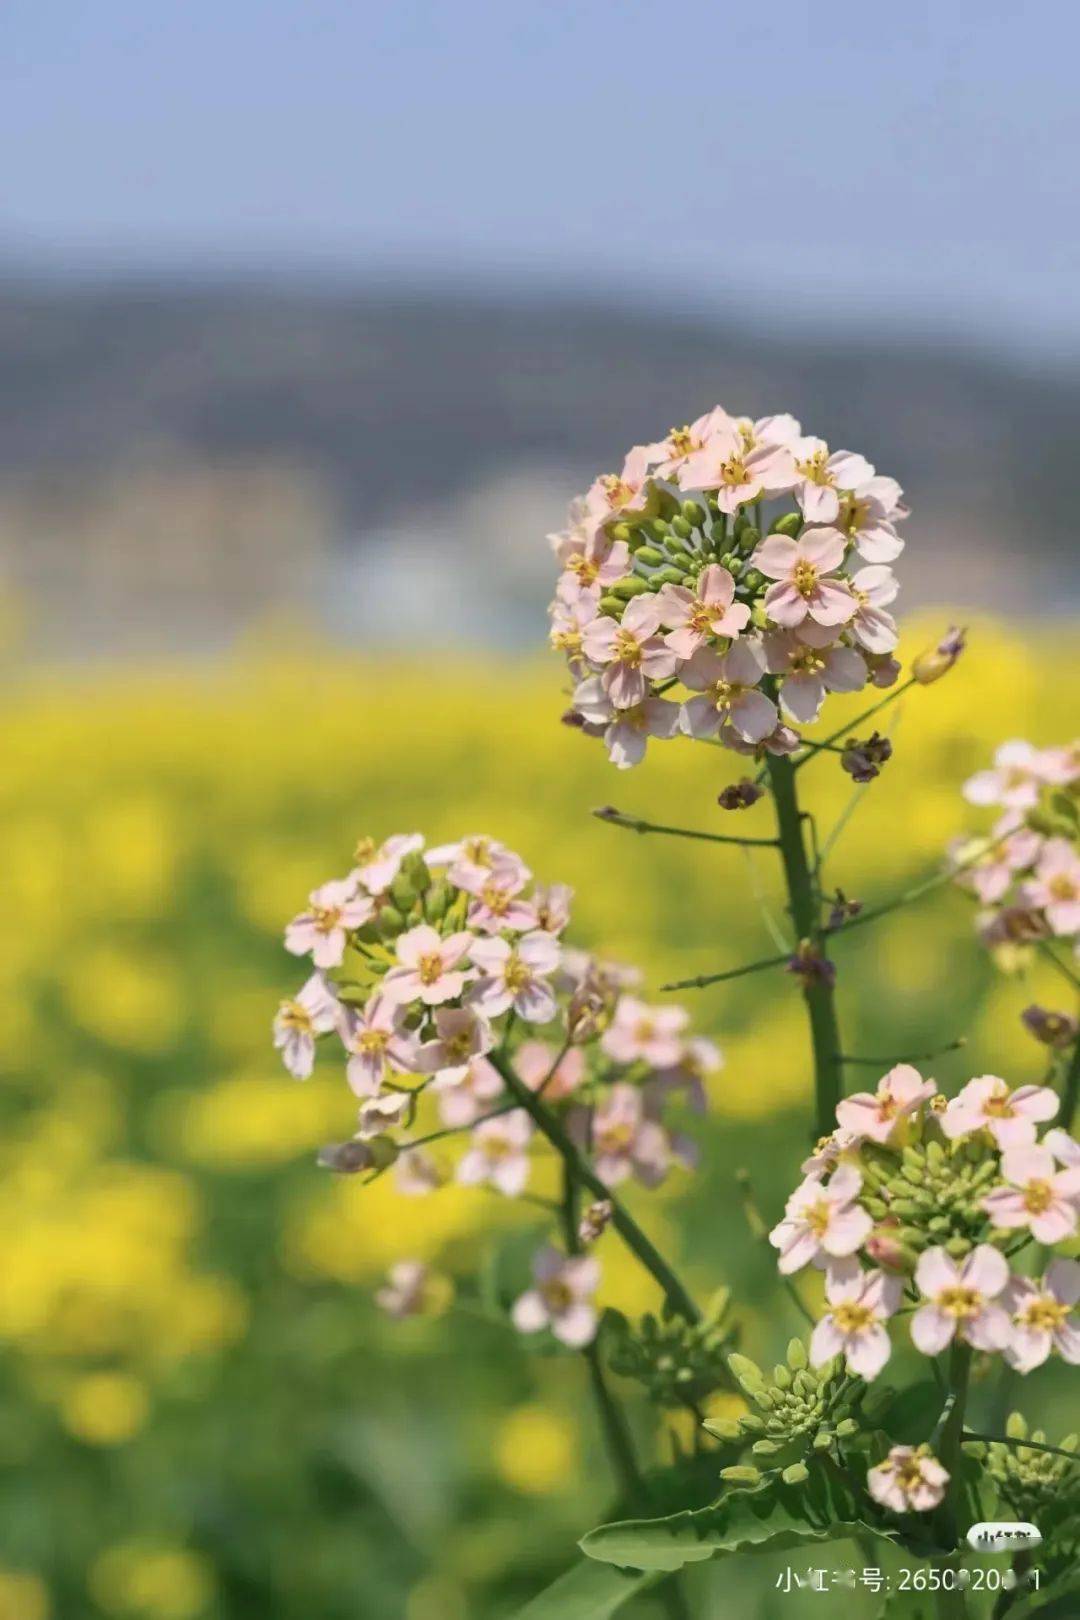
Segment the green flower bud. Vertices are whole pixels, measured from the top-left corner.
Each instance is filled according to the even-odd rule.
[[[767,1457],[776,1455],[782,1448],[775,1440],[761,1439],[754,1442],[751,1448],[753,1455]]]
[[[836,1426],[836,1433],[838,1438],[849,1438],[858,1432],[859,1426],[857,1422],[852,1418],[846,1418],[839,1421]]]
[[[742,1430],[740,1419],[710,1418],[704,1421],[702,1425],[707,1432],[724,1441],[731,1442],[736,1441],[741,1438]]]
[[[453,898],[453,891],[445,878],[439,877],[430,887],[425,896],[425,913],[430,921],[437,922],[443,918]]]
[[[404,929],[406,920],[403,912],[393,904],[382,906],[378,914],[377,925],[380,934],[384,937],[395,936]]]
[[[969,1239],[959,1236],[953,1236],[944,1246],[948,1255],[955,1260],[961,1260],[969,1254],[973,1246]]]
[[[620,599],[610,593],[601,596],[599,603],[600,612],[616,618],[620,616],[624,605]]]
[[[682,571],[673,565],[669,565],[658,570],[652,577],[652,584],[682,584]]]
[[[650,567],[662,567],[668,560],[664,553],[651,545],[642,545],[635,554],[637,560],[643,562]]]
[[[794,1337],[789,1343],[787,1350],[787,1359],[789,1367],[796,1372],[804,1370],[808,1367],[808,1356],[806,1348],[802,1341]]]
[[[751,1465],[734,1465],[720,1469],[720,1477],[732,1484],[741,1484],[754,1485],[760,1482],[763,1477],[760,1470]]]
[[[792,538],[797,538],[803,526],[804,521],[801,513],[796,511],[783,514],[774,519],[770,527],[770,533],[780,534]]]
[[[804,1483],[809,1477],[809,1469],[802,1463],[793,1463],[782,1470],[781,1477],[784,1483],[793,1486]]]
[[[636,596],[649,592],[651,586],[643,579],[635,576],[631,576],[615,582],[610,588],[610,594],[617,599],[625,602]]]
[[[741,531],[737,531],[736,537],[741,549],[747,554],[751,553],[760,542],[761,537],[759,529],[752,525],[747,524]]]
[[[692,526],[681,514],[675,516],[671,519],[670,528],[672,533],[684,540],[689,538],[693,532]]]
[[[706,514],[701,505],[693,500],[684,500],[680,508],[681,516],[692,528],[701,528],[705,521]]]
[[[792,1381],[792,1374],[786,1365],[782,1364],[778,1364],[774,1370],[774,1382],[780,1389],[785,1390],[791,1387]]]
[[[723,554],[720,560],[722,566],[728,570],[733,576],[737,578],[741,572],[743,564],[741,559],[736,552],[728,551]]]
[[[742,583],[750,590],[755,592],[761,589],[766,583],[765,576],[756,569],[750,569],[742,575]]]
[[[834,1437],[830,1430],[822,1428],[815,1435],[812,1442],[813,1449],[817,1451],[826,1451],[831,1447]]]
[[[656,518],[649,521],[645,526],[648,533],[663,544],[669,533],[667,524],[662,518]]]
[[[755,628],[763,630],[767,629],[769,625],[769,619],[768,614],[763,604],[759,602],[755,604],[751,611],[751,622]]]

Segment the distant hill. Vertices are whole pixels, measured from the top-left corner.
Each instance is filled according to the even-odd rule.
[[[932,602],[1041,614],[1080,607],[1074,520],[1077,449],[1080,444],[1080,376],[1027,374],[999,359],[925,338],[778,332],[745,318],[711,322],[580,299],[499,299],[240,279],[83,285],[0,278],[0,590],[23,603],[37,656],[213,650],[268,616],[305,614],[341,639],[534,647],[541,637],[552,569],[541,536],[561,522],[566,497],[628,448],[718,401],[753,414],[790,409],[837,447],[856,447],[903,482],[914,510],[902,578],[905,608]]]

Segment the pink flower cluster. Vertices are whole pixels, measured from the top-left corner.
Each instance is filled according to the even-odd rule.
[[[401,1192],[427,1194],[449,1178],[515,1198],[527,1192],[541,1139],[509,1080],[540,1094],[590,1156],[599,1177],[613,1188],[629,1178],[656,1187],[676,1165],[693,1166],[693,1143],[663,1120],[673,1097],[699,1111],[704,1105],[704,1077],[721,1063],[716,1047],[688,1032],[688,1015],[681,1007],[651,1007],[632,992],[637,977],[563,944],[573,894],[564,884],[538,885],[519,855],[483,836],[425,851],[420,834],[361,845],[349,876],[321,885],[285,930],[286,949],[309,957],[315,970],[294,997],[282,1003],[274,1023],[274,1040],[290,1073],[301,1079],[312,1074],[319,1040],[330,1036],[345,1060],[345,1077],[360,1106],[354,1140],[324,1150],[323,1162],[338,1170],[380,1172],[392,1165]],[[533,1330],[544,1306],[551,1331],[571,1342],[586,1322],[582,1291],[593,1272],[582,1265],[563,1274],[545,1258],[532,1296],[514,1315],[519,1326]],[[464,1147],[448,1167],[427,1144],[459,1135]],[[581,1309],[555,1309],[565,1289]]]
[[[955,841],[949,850],[959,884],[975,894],[980,904],[976,925],[981,938],[1007,966],[1016,950],[1038,940],[1059,940],[1077,952],[1080,947],[1080,744],[1039,749],[1020,739],[999,746],[992,767],[975,773],[964,785],[964,797],[975,806],[995,808],[999,813],[988,835]]]
[[[575,684],[570,718],[590,734],[602,735],[614,763],[623,769],[641,761],[649,738],[716,738],[738,752],[791,752],[800,740],[791,725],[816,720],[827,694],[895,682],[897,630],[889,610],[899,590],[889,565],[904,548],[896,526],[907,514],[900,486],[855,453],[831,450],[788,415],[736,419],[719,406],[657,443],[632,448],[620,473],[602,476],[572,505],[567,529],[549,538],[562,569],[551,611],[551,644],[566,655]]]
[[[818,1366],[842,1354],[850,1371],[870,1381],[880,1373],[891,1353],[890,1319],[910,1308],[910,1336],[918,1350],[934,1357],[956,1338],[982,1351],[998,1351],[1021,1373],[1043,1364],[1054,1350],[1069,1363],[1080,1363],[1080,1329],[1073,1318],[1080,1295],[1080,1264],[1062,1255],[1052,1259],[1040,1277],[1012,1270],[1011,1259],[1034,1244],[1055,1248],[1075,1238],[1080,1224],[1080,1145],[1061,1128],[1037,1133],[1058,1112],[1058,1096],[1048,1087],[1025,1086],[1012,1090],[996,1076],[975,1077],[948,1103],[911,1065],[899,1064],[882,1078],[876,1090],[847,1097],[837,1108],[837,1129],[803,1165],[805,1179],[788,1200],[784,1217],[769,1236],[784,1275],[811,1264],[825,1270],[827,1310],[811,1336],[811,1361]],[[916,1193],[937,1166],[943,1185],[971,1189],[947,1204],[931,1194],[921,1206]]]

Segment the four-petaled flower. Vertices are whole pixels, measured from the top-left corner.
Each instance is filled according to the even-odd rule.
[[[899,1308],[903,1291],[902,1278],[879,1271],[855,1270],[851,1275],[840,1273],[829,1277],[826,1286],[826,1296],[830,1309],[814,1329],[810,1344],[810,1360],[814,1366],[819,1366],[841,1354],[845,1356],[848,1369],[869,1382],[880,1373],[891,1353],[891,1343],[885,1322]]]
[[[868,1471],[867,1484],[870,1495],[881,1505],[897,1513],[930,1511],[942,1502],[951,1475],[925,1446],[898,1445],[891,1448],[885,1460]]]
[[[602,1050],[618,1062],[629,1063],[640,1060],[656,1069],[671,1068],[681,1060],[684,1048],[683,1032],[688,1022],[688,1015],[684,1008],[676,1006],[652,1007],[631,996],[622,996],[618,1002],[611,1024],[601,1039]]]
[[[404,1028],[404,1008],[377,992],[362,1009],[347,1009],[342,1019],[342,1040],[350,1055],[346,1068],[346,1080],[355,1094],[362,1097],[371,1097],[377,1093],[389,1070],[412,1072],[417,1056],[416,1046]]]
[[[827,444],[819,438],[807,436],[793,442],[789,449],[795,465],[794,495],[808,523],[834,524],[841,515],[841,492],[858,495],[870,487],[875,475],[873,466],[862,456],[845,450],[829,453]]]
[[[289,923],[285,931],[285,947],[295,955],[310,954],[316,968],[327,969],[339,966],[343,958],[349,932],[363,926],[375,913],[375,902],[369,895],[357,893],[355,882],[351,879],[330,881],[310,893],[308,908]]]
[[[1045,842],[1038,858],[1032,878],[1021,886],[1021,895],[1026,904],[1042,909],[1051,932],[1057,935],[1071,936],[1080,932],[1080,855],[1065,838],[1053,837]]]
[[[756,549],[751,560],[752,566],[774,581],[765,593],[764,604],[769,617],[780,627],[795,628],[808,619],[819,625],[833,627],[847,624],[859,606],[846,581],[837,577],[836,572],[844,560],[846,546],[844,537],[832,527],[804,530],[798,540],[779,534],[769,535]]]
[[[1078,1221],[1076,1202],[1080,1195],[1080,1167],[1057,1170],[1053,1153],[1046,1145],[1032,1145],[1009,1148],[1002,1157],[1002,1174],[1008,1186],[995,1188],[982,1199],[982,1206],[996,1227],[1004,1229],[1027,1227],[1036,1241],[1049,1245],[1065,1241],[1076,1232]]]
[[[1035,1140],[1036,1125],[1054,1117],[1058,1110],[1058,1098],[1050,1088],[1029,1085],[1010,1090],[1006,1082],[997,1076],[985,1075],[970,1080],[950,1102],[939,1118],[941,1129],[951,1139],[982,1129],[988,1130],[1001,1150],[1029,1144]]]
[[[469,958],[482,975],[469,991],[471,1003],[491,1019],[512,1007],[525,1022],[545,1025],[555,1017],[557,1008],[555,996],[547,977],[559,967],[560,948],[556,938],[541,930],[534,930],[513,943],[501,937],[474,940],[469,949]]]
[[[533,1261],[534,1286],[516,1300],[511,1313],[514,1325],[521,1333],[535,1333],[549,1327],[554,1336],[569,1347],[581,1348],[591,1342],[596,1333],[598,1322],[597,1312],[591,1301],[600,1281],[600,1263],[592,1256],[568,1258],[552,1247],[548,1246],[539,1251]]]
[[[1009,1280],[1009,1265],[1002,1252],[988,1244],[980,1244],[958,1265],[942,1247],[930,1248],[920,1255],[915,1272],[915,1280],[927,1303],[918,1307],[911,1321],[911,1338],[922,1354],[937,1356],[956,1336],[981,1351],[1001,1350],[1009,1343],[1011,1328],[1008,1313],[998,1301]]]
[[[474,941],[474,936],[466,930],[443,937],[430,925],[422,924],[399,935],[396,949],[398,965],[391,968],[383,980],[383,994],[395,1003],[408,1003],[420,999],[425,1005],[434,1006],[459,997],[471,973],[457,967]]]
[[[456,1178],[461,1185],[472,1186],[489,1184],[508,1197],[516,1197],[523,1192],[528,1181],[530,1167],[528,1149],[533,1127],[528,1115],[519,1109],[483,1121],[474,1128],[471,1135],[471,1145],[457,1165]]]
[[[332,1030],[338,1023],[342,1009],[322,975],[317,972],[306,981],[295,997],[282,1001],[273,1023],[274,1046],[281,1051],[284,1066],[295,1078],[304,1079],[310,1076],[314,1065],[317,1037]]]
[[[862,689],[867,679],[867,664],[855,649],[840,644],[816,648],[794,631],[777,631],[765,636],[764,647],[768,670],[783,676],[779,690],[781,704],[791,717],[802,723],[810,723],[817,718],[827,692],[853,692]]]
[[[795,1272],[818,1258],[851,1256],[864,1244],[873,1227],[871,1216],[855,1202],[863,1184],[861,1174],[852,1164],[841,1163],[827,1185],[815,1176],[808,1177],[788,1200],[783,1220],[769,1233],[769,1241],[779,1251],[778,1268],[783,1275]]]
[[[1072,1321],[1080,1293],[1080,1264],[1073,1260],[1059,1257],[1050,1264],[1041,1283],[1019,1275],[1012,1277],[1001,1299],[1012,1317],[1012,1335],[1004,1353],[1010,1364],[1021,1373],[1027,1373],[1047,1360],[1054,1348],[1067,1363],[1080,1365],[1080,1331]]]
[[[602,686],[617,709],[627,709],[643,703],[649,695],[649,682],[674,675],[678,659],[660,636],[661,610],[656,597],[640,594],[630,600],[620,621],[605,615],[598,616],[583,632],[582,645],[586,656],[594,665],[603,666]]]
[[[666,645],[682,659],[688,659],[711,638],[721,637],[736,638],[746,627],[750,618],[750,606],[734,602],[735,582],[729,570],[715,563],[703,569],[694,592],[684,586],[667,584],[658,592],[657,600],[660,610],[660,623],[670,631],[664,638]]]
[[[701,695],[690,698],[682,707],[681,724],[686,735],[698,738],[714,737],[724,724],[729,724],[745,741],[756,744],[769,737],[775,729],[779,718],[776,706],[757,686],[765,672],[762,650],[744,639],[734,643],[726,653],[719,655],[711,648],[702,648],[683,667],[679,677],[686,687]]]
[[[358,844],[354,852],[355,867],[350,875],[351,879],[372,895],[382,895],[395,880],[405,857],[422,849],[424,840],[421,834],[398,834],[390,837],[377,847],[372,838],[364,838]]]
[[[844,1099],[838,1104],[836,1112],[839,1124],[848,1134],[849,1143],[857,1138],[866,1138],[879,1143],[888,1142],[901,1122],[915,1113],[936,1091],[935,1083],[924,1079],[911,1064],[897,1064],[881,1079],[875,1093],[861,1092]]]

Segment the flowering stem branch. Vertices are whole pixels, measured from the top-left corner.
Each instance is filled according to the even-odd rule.
[[[795,769],[789,757],[769,756],[767,765],[776,811],[780,848],[789,897],[789,907],[797,938],[817,942],[820,938],[819,905],[806,850],[796,788]],[[805,985],[804,994],[809,1018],[815,1077],[815,1128],[818,1136],[829,1134],[835,1126],[835,1110],[842,1093],[842,1067],[838,1056],[841,1049],[833,987],[821,977]]]
[[[873,705],[824,739],[818,741],[805,743],[806,752],[795,762],[793,768],[797,770],[814,758],[817,753],[830,749],[840,739],[851,735],[859,726],[895,701],[916,683],[913,675],[900,685],[892,689],[886,697]]]
[[[714,974],[706,974],[661,985],[659,990],[666,992],[692,988],[703,988],[788,963],[791,952],[782,954]]]
[[[488,1058],[500,1074],[510,1094],[530,1116],[537,1127],[559,1154],[568,1170],[579,1184],[612,1205],[612,1224],[634,1254],[662,1288],[669,1306],[692,1324],[700,1321],[700,1312],[686,1289],[656,1248],[614,1194],[600,1178],[548,1106],[520,1079],[501,1053],[491,1052]]]
[[[742,847],[776,847],[778,840],[773,838],[739,837],[653,823],[626,815],[610,805],[593,810],[592,815],[606,823],[642,834],[654,833]]]
[[[947,1045],[930,1051],[911,1054],[881,1056],[870,1056],[839,1054],[839,1061],[845,1065],[863,1065],[875,1067],[888,1067],[901,1063],[915,1064],[934,1060],[938,1057],[963,1048],[967,1043],[967,1036],[959,1036]]]

